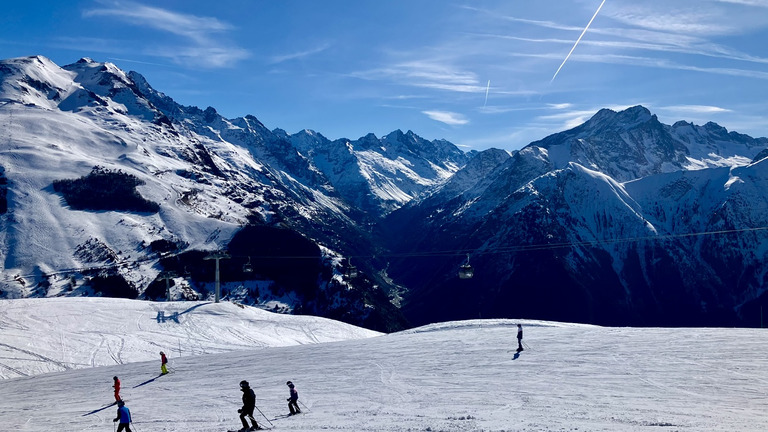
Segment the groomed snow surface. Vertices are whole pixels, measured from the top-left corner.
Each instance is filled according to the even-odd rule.
[[[112,380],[115,374],[122,380],[122,395],[133,416],[134,432],[168,431],[214,432],[240,429],[237,410],[242,405],[238,382],[248,380],[256,392],[259,424],[292,431],[340,430],[348,431],[768,431],[768,333],[761,329],[711,329],[613,328],[523,320],[483,320],[441,323],[387,336],[321,318],[280,315],[227,303],[160,303],[94,298],[72,299],[3,300],[0,304],[0,368],[5,379],[0,381],[0,431],[115,431]],[[304,413],[291,417],[277,417],[288,412],[286,380],[295,382]],[[170,354],[172,373],[158,378],[160,349]],[[516,325],[522,322],[528,349],[516,356]]]

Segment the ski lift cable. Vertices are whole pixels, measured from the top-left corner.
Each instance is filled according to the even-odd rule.
[[[500,246],[483,249],[464,249],[429,251],[420,251],[400,253],[367,255],[351,255],[346,258],[413,258],[452,257],[470,254],[475,255],[500,254],[514,252],[525,252],[567,248],[578,246],[588,246],[650,241],[668,240],[682,238],[690,238],[714,235],[724,235],[754,232],[768,231],[768,226],[758,227],[708,231],[692,233],[654,235],[613,239],[602,239],[586,241],[547,243],[524,245]],[[156,260],[176,257],[187,251],[182,251],[158,256],[150,256],[129,260],[121,260],[113,263],[89,267],[76,267],[40,272],[49,276],[66,274],[109,270]],[[318,259],[318,256],[286,255],[257,256],[256,259]],[[0,277],[0,282],[13,282],[19,278],[28,278],[36,276],[41,273],[17,274]],[[248,258],[248,255],[229,255],[233,258]]]

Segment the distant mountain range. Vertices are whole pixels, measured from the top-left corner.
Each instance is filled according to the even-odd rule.
[[[641,105],[619,112],[603,109],[583,125],[542,139],[514,153],[496,149],[466,153],[444,140],[427,141],[410,131],[332,141],[313,131],[269,130],[254,116],[226,120],[213,109],[182,106],[153,88],[140,74],[86,58],[61,68],[42,56],[0,61],[0,253],[3,259],[0,297],[107,296],[185,299],[213,299],[217,262],[224,298],[286,312],[316,314],[384,331],[440,320],[482,317],[530,318],[627,325],[758,325],[760,306],[766,303],[765,289],[768,224],[765,157],[768,140],[730,132],[712,122],[700,127],[686,122],[665,125]],[[476,273],[473,279],[458,279],[455,270],[468,258]]]
[[[583,125],[532,143],[509,157],[493,149],[478,155],[461,171],[430,196],[411,203],[388,215],[382,226],[391,230],[383,239],[399,238],[386,244],[395,252],[415,250],[467,250],[476,275],[471,281],[439,276],[460,265],[462,259],[425,258],[416,269],[407,259],[391,265],[390,272],[401,276],[400,282],[413,288],[405,313],[417,323],[460,317],[531,316],[570,321],[622,325],[759,325],[759,305],[766,302],[765,290],[768,213],[766,138],[757,139],[727,131],[714,123],[698,126],[683,122],[665,126],[644,107],[637,106],[618,113],[603,109]]]

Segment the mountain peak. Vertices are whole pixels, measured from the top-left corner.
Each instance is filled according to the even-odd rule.
[[[648,109],[640,105],[637,105],[618,112],[607,108],[601,109],[590,119],[583,125],[592,128],[619,127],[623,129],[629,129],[641,124],[656,120],[656,116],[651,113]]]

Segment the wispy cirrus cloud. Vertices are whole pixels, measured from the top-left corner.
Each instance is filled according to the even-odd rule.
[[[600,63],[605,63],[622,64],[666,69],[692,71],[711,74],[752,78],[765,80],[768,79],[768,72],[759,70],[747,69],[731,67],[719,67],[699,66],[680,63],[670,60],[658,58],[612,55],[584,55],[579,57],[579,61],[584,61]]]
[[[697,55],[708,57],[742,61],[754,63],[768,63],[768,58],[750,55],[726,46],[709,42],[701,38],[682,35],[683,36],[642,30],[617,29],[608,29],[597,30],[593,32],[616,37],[620,39],[582,41],[581,44],[596,47],[613,49],[615,52],[631,50],[638,50],[663,53],[675,53]],[[515,36],[486,34],[482,36],[541,44],[553,44],[562,45],[574,43],[568,39],[520,37]]]
[[[250,55],[247,50],[221,40],[218,36],[232,30],[231,25],[216,18],[186,14],[130,1],[100,1],[101,6],[85,10],[82,15],[87,18],[98,17],[112,18],[133,25],[170,33],[179,37],[185,42],[178,46],[166,46],[154,48],[145,48],[144,53],[171,59],[177,63],[216,68],[233,66],[238,61],[246,58]]]
[[[459,113],[452,112],[446,111],[422,111],[422,113],[426,115],[430,118],[436,121],[441,122],[453,126],[464,125],[469,123],[469,120],[463,115]]]
[[[310,49],[287,54],[274,56],[268,60],[270,64],[277,64],[282,63],[288,61],[300,59],[314,55],[322,52],[330,48],[331,44],[326,43]]]
[[[715,0],[722,3],[738,4],[742,5],[758,7],[768,8],[768,0]]]
[[[710,114],[731,112],[732,110],[720,107],[715,106],[699,105],[675,105],[671,106],[656,107],[658,109],[665,110],[669,111],[691,113],[698,114]]]
[[[364,71],[354,72],[351,76],[362,79],[388,81],[400,85],[435,89],[466,93],[484,93],[486,89],[485,83],[480,83],[475,73],[461,70],[437,61],[428,61],[416,61],[404,62],[381,68]]]
[[[571,61],[636,66],[664,69],[692,71],[717,75],[733,76],[760,79],[764,80],[768,79],[768,72],[760,70],[740,68],[736,67],[720,67],[698,66],[689,64],[685,64],[663,58],[655,57],[647,57],[606,53],[608,54],[585,54],[575,55]],[[531,54],[527,53],[507,53],[506,55],[510,57],[522,57],[546,59],[557,59],[556,55],[552,53]]]
[[[547,104],[547,106],[553,109],[558,110],[562,110],[567,109],[572,107],[574,105],[571,103],[549,103],[551,104]]]

